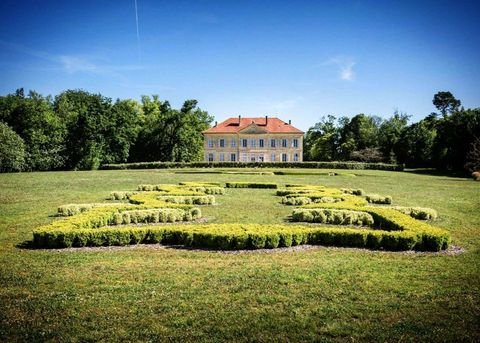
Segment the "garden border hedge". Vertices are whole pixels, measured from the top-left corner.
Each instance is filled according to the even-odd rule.
[[[363,170],[403,171],[403,165],[378,163],[353,162],[139,162],[135,163],[104,164],[99,169],[108,170],[135,169],[159,169],[182,168],[297,168],[320,169],[340,169]]]

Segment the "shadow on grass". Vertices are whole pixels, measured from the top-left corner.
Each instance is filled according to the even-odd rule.
[[[16,248],[30,250],[36,250],[35,246],[34,248],[33,240],[28,240],[23,242],[22,242],[15,245]]]
[[[467,172],[463,171],[453,171],[439,170],[432,168],[419,168],[417,169],[405,169],[404,172],[409,173],[422,175],[435,176],[451,177],[456,178],[469,178],[470,176]]]

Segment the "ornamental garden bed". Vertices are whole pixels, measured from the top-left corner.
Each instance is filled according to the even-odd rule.
[[[437,215],[433,209],[391,206],[392,197],[366,193],[360,189],[327,187],[297,184],[281,188],[275,183],[228,182],[225,186],[229,188],[258,188],[272,192],[271,202],[281,202],[285,206],[294,205],[290,220],[296,224],[288,223],[281,224],[275,223],[258,224],[252,223],[197,223],[202,217],[202,207],[216,204],[216,198],[225,195],[225,188],[217,183],[199,182],[185,182],[178,185],[169,184],[139,185],[137,190],[112,192],[109,198],[124,201],[115,203],[73,204],[62,206],[57,210],[64,218],[33,230],[33,247],[38,248],[61,248],[95,246],[122,246],[141,243],[147,244],[180,245],[187,247],[220,250],[271,249],[304,245],[317,245],[399,251],[438,251],[447,249],[451,241],[449,233],[421,219],[434,219]],[[157,225],[163,223],[173,223],[170,225]]]

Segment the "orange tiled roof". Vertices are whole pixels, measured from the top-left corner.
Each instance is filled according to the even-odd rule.
[[[236,118],[229,118],[213,127],[202,132],[205,133],[236,133],[244,129],[254,123],[259,127],[265,130],[269,133],[297,133],[301,134],[304,132],[283,121],[277,118],[273,117],[245,117],[247,118],[240,117],[240,120],[237,116]]]

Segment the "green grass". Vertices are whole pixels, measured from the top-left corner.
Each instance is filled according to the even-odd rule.
[[[127,170],[119,171],[0,174],[0,341],[226,341],[480,341],[480,335],[480,183],[465,179],[381,171],[355,171],[357,177],[316,175],[302,169],[303,175],[174,174],[175,170]],[[430,207],[438,211],[440,217],[435,224],[450,231],[455,245],[467,250],[461,255],[401,253],[335,248],[325,248],[287,252],[235,254],[142,246],[117,249],[88,249],[56,251],[19,249],[15,245],[30,239],[32,228],[53,221],[57,206],[70,203],[102,202],[113,190],[134,190],[138,184],[177,183],[181,181],[237,181],[318,184],[337,187],[363,188],[366,193],[391,194],[395,205]],[[273,189],[227,189],[227,196],[216,196],[219,205],[201,209],[211,222],[283,223],[293,207],[281,205]]]

